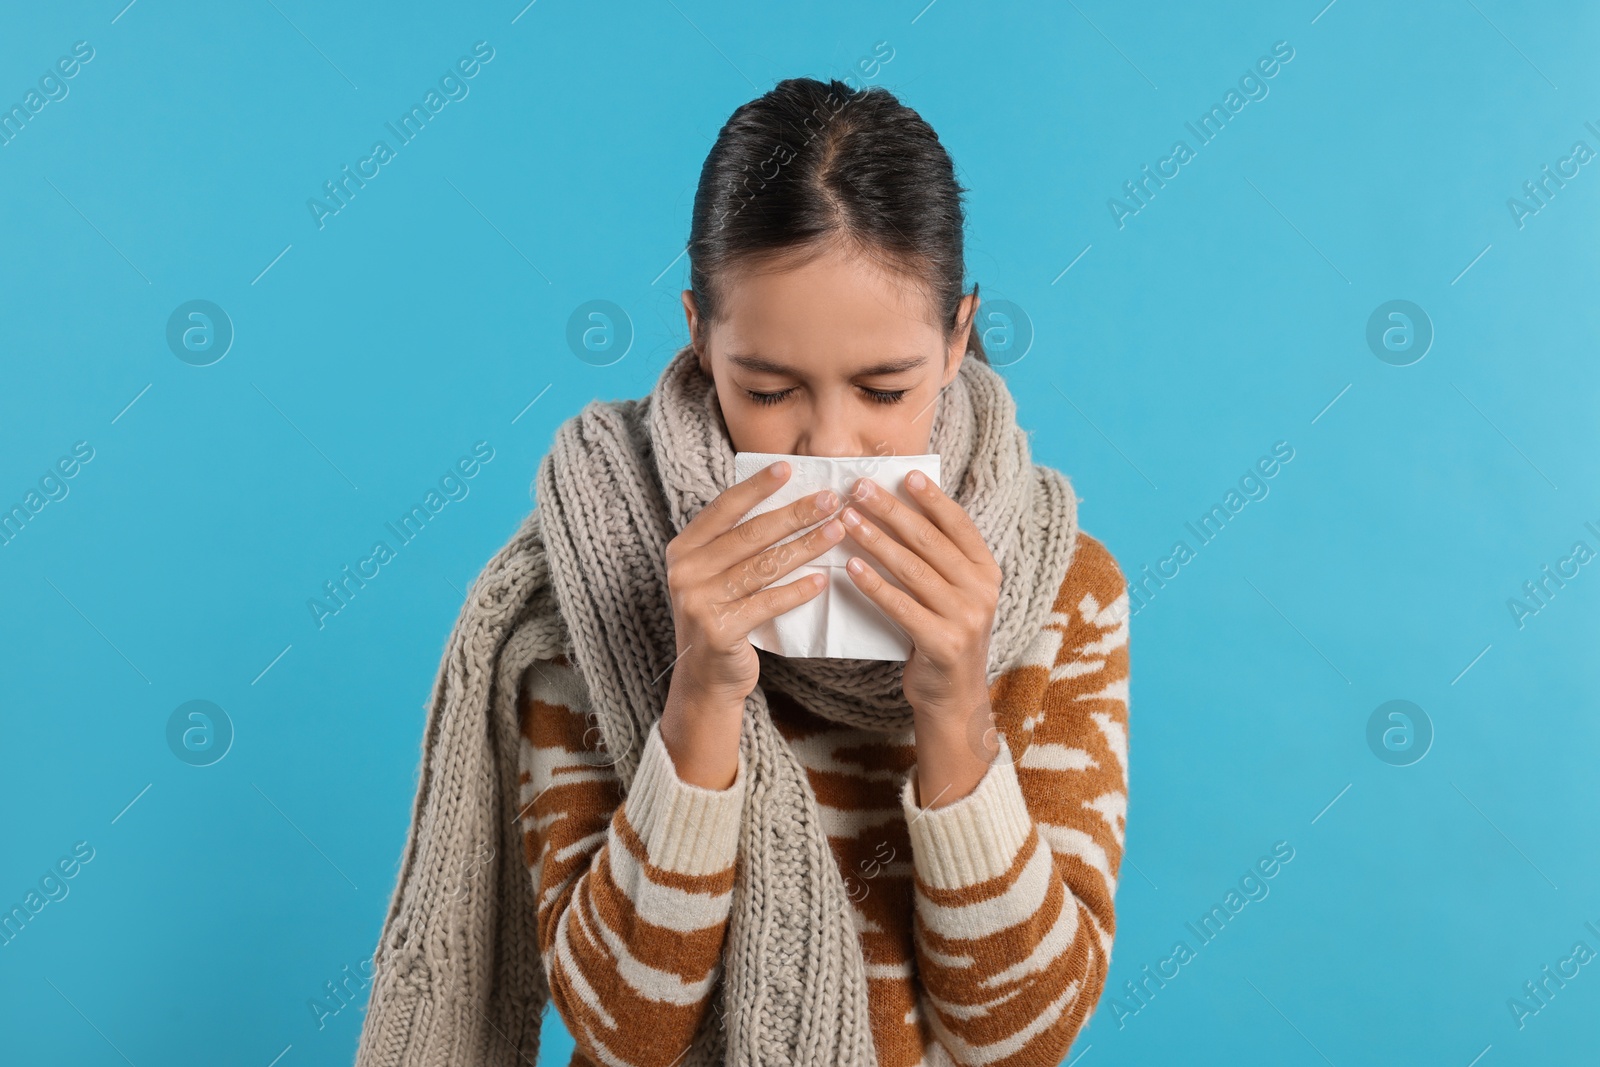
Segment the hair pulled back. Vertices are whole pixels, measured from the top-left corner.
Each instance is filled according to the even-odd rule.
[[[804,259],[835,243],[857,250],[926,294],[948,340],[963,323],[957,321],[964,277],[964,211],[952,161],[930,125],[881,85],[858,90],[841,81],[791,78],[736,109],[723,126],[702,167],[693,207],[689,247],[691,288],[702,324],[720,320],[719,279],[740,268],[762,269]],[[977,328],[968,334],[967,354],[988,362]]]

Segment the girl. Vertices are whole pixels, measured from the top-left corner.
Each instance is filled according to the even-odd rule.
[[[1060,1064],[1099,999],[1109,966],[1126,812],[1128,629],[1124,578],[1105,546],[1076,527],[1076,500],[1063,474],[1031,462],[1012,398],[972,329],[979,294],[963,292],[963,212],[951,160],[926,122],[887,91],[793,78],[733,112],[704,164],[694,205],[684,306],[689,338],[645,399],[592,403],[562,426],[537,475],[537,506],[479,577],[458,620],[434,688],[412,828],[380,946],[358,1064],[534,1064],[544,1006],[552,1002],[575,1042],[571,1065]],[[912,640],[906,661],[797,659],[757,651],[749,631],[821,593],[823,579],[785,576],[848,537],[852,583]],[[943,486],[908,474],[909,506],[866,477],[842,501],[826,491],[744,521],[790,474],[782,462],[734,484],[737,451],[823,456],[940,455]]]

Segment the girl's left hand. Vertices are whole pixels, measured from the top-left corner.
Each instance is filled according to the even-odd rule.
[[[849,536],[883,565],[911,594],[897,588],[857,556],[846,567],[857,587],[911,638],[914,648],[904,667],[902,688],[914,711],[944,725],[962,725],[967,718],[988,706],[987,663],[990,637],[1003,574],[974,522],[965,510],[918,470],[906,474],[905,487],[924,515],[867,477],[859,480],[841,517]]]

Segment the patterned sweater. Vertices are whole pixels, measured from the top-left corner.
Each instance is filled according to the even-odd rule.
[[[887,1067],[942,1064],[1050,1067],[1061,1063],[1104,990],[1115,927],[1113,901],[1123,849],[1127,792],[1128,603],[1123,575],[1105,546],[1083,532],[1049,620],[1020,663],[990,687],[1001,751],[971,794],[934,809],[919,806],[913,731],[898,736],[845,726],[813,714],[783,694],[768,693],[774,723],[804,765],[849,894],[868,976],[870,1019],[879,1061]],[[687,1049],[710,1013],[731,907],[747,770],[742,752],[736,779],[725,791],[703,788],[680,780],[655,724],[647,735],[633,789],[624,797],[574,666],[561,658],[535,663],[522,679],[519,812],[525,855],[537,892],[539,947],[552,999],[577,1047],[569,1067],[670,1067]]]

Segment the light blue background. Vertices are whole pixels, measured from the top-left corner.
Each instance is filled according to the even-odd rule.
[[[308,1065],[349,1063],[362,1018],[354,1005],[317,1027],[307,1000],[373,950],[407,830],[427,697],[466,586],[530,508],[529,484],[556,425],[592,397],[642,396],[686,334],[679,302],[692,194],[706,150],[730,111],[788,75],[845,76],[883,40],[894,56],[876,75],[937,129],[970,189],[969,280],[1025,309],[1037,337],[1006,371],[1040,459],[1074,479],[1082,522],[1136,578],[1279,440],[1295,457],[1133,620],[1129,834],[1110,987],[1071,1055],[1093,1064],[1546,1064],[1595,1056],[1600,964],[1589,964],[1519,1030],[1506,1003],[1600,924],[1595,708],[1600,564],[1589,564],[1519,630],[1505,602],[1582,540],[1600,548],[1596,362],[1600,162],[1591,162],[1520,229],[1505,202],[1580,140],[1600,150],[1599,11],[1589,4],[1459,0],[1413,4],[974,4],[968,1],[765,6],[707,2],[325,5],[296,0],[9,5],[0,21],[0,101],[9,107],[81,39],[96,55],[0,154],[7,254],[0,258],[0,505],[11,506],[80,439],[95,456],[0,554],[5,683],[0,904],[16,903],[77,840],[96,855],[0,955],[0,1026],[8,1063]],[[469,487],[320,631],[306,604],[480,440],[495,452]],[[323,229],[305,206],[480,39],[495,58]],[[1106,201],[1157,159],[1278,40],[1295,58],[1121,230]],[[1295,857],[1156,997],[1119,1027],[1111,1000],[1170,946],[1279,840]],[[219,303],[238,331],[227,357],[205,368],[177,360],[163,338],[172,310],[192,298]],[[591,367],[565,345],[568,314],[591,298],[625,307],[638,336],[615,366]],[[1437,332],[1425,359],[1396,368],[1367,349],[1367,316],[1391,298],[1419,303]],[[188,767],[166,745],[168,716],[192,698],[223,706],[237,734],[220,763]],[[1437,734],[1420,763],[1387,766],[1366,745],[1368,716],[1390,698],[1420,704]],[[570,1043],[552,1010],[539,1063],[565,1063]]]

